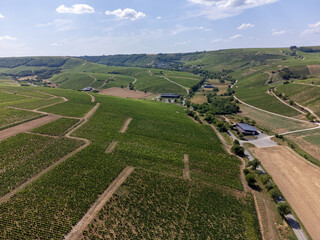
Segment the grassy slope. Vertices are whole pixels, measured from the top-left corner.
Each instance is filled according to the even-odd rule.
[[[287,84],[281,86],[277,88],[278,93],[283,93],[291,99],[313,110],[317,115],[320,114],[320,87],[298,84]]]
[[[89,122],[77,131],[75,135],[88,138],[93,141],[91,145],[48,173],[11,199],[10,201],[0,206],[0,235],[6,238],[14,237],[19,239],[34,238],[48,239],[53,238],[62,238],[83,215],[99,195],[119,173],[125,165],[129,165],[151,171],[151,176],[162,176],[170,175],[174,184],[180,187],[182,182],[188,188],[188,182],[182,181],[183,154],[187,153],[190,157],[191,176],[196,187],[191,199],[192,205],[188,214],[186,223],[203,220],[203,213],[211,209],[212,204],[221,204],[217,211],[210,212],[208,217],[214,221],[225,218],[234,220],[221,222],[227,232],[237,223],[236,232],[230,232],[232,238],[247,239],[259,239],[256,214],[253,208],[253,200],[250,196],[240,199],[232,193],[242,189],[239,177],[239,160],[229,156],[224,152],[218,139],[210,127],[198,125],[185,116],[182,107],[154,102],[123,99],[105,96],[98,96],[96,100],[102,104],[96,113]],[[83,112],[87,111],[87,106],[92,106],[89,99],[82,97],[87,95],[72,91],[53,89],[43,89],[48,92],[69,98]],[[207,232],[202,229],[187,227],[184,231],[190,230],[195,236],[219,236],[219,222],[214,225],[206,226],[211,230]],[[112,140],[118,140],[120,143],[113,154],[107,155],[103,152]],[[127,117],[134,117],[126,134],[119,134],[119,130]],[[66,113],[68,108],[63,104],[56,105],[55,112]],[[165,186],[172,180],[167,177],[160,177],[158,184]],[[228,207],[223,211],[225,202],[230,202],[233,207],[231,212]],[[168,206],[174,207],[170,199],[166,199],[163,203]],[[156,192],[155,199],[163,197],[163,192]],[[147,210],[146,214],[152,216],[155,212]],[[177,215],[184,214],[182,207]],[[169,194],[175,194],[172,189],[168,189]],[[185,193],[181,192],[178,198],[183,197]],[[137,186],[138,191],[142,191],[141,186]],[[228,191],[220,191],[223,187]],[[210,194],[203,197],[209,190]],[[143,177],[148,184],[148,178]],[[84,101],[78,105],[77,101]],[[143,226],[138,223],[137,227]]]

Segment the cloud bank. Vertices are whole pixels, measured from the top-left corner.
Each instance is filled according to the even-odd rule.
[[[109,16],[111,15],[115,16],[120,20],[129,20],[133,21],[144,18],[146,15],[145,13],[136,11],[136,10],[128,8],[124,8],[126,9],[119,9],[112,11],[106,11],[105,14]]]
[[[66,7],[65,5],[61,5],[55,10],[59,13],[79,14],[84,14],[93,13],[95,12],[94,8],[86,4],[75,4],[71,6],[73,7]]]
[[[273,3],[278,1],[280,0],[186,0],[189,2],[200,7],[200,15],[202,15],[208,18],[209,19],[213,20],[231,17],[234,16],[241,14],[244,10]]]

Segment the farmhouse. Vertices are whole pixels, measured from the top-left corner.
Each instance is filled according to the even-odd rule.
[[[82,91],[88,91],[86,92],[92,91],[92,87],[85,87],[87,88],[83,88]]]
[[[164,98],[180,98],[181,95],[180,94],[168,93],[165,93],[161,94],[161,97]]]
[[[205,88],[213,88],[215,87],[211,84],[206,84],[202,87]]]
[[[259,134],[256,128],[250,125],[242,123],[237,123],[236,126],[237,130],[241,133],[245,134],[246,135],[257,135]]]

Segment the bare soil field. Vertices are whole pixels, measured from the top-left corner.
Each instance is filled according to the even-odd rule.
[[[16,135],[22,132],[26,132],[30,130],[41,126],[58,119],[59,118],[61,118],[58,116],[48,115],[50,116],[47,116],[40,118],[24,123],[0,131],[0,141],[4,140],[8,138]]]
[[[282,146],[260,149],[254,148],[252,151],[273,178],[275,182],[300,219],[310,235],[314,239],[320,239],[320,230],[319,226],[320,220],[320,168],[308,162],[295,153],[290,148]]]
[[[134,90],[129,90],[128,88],[124,88],[112,87],[113,88],[105,89],[100,91],[100,94],[108,95],[121,97],[128,98],[142,99],[147,97],[153,94],[151,93],[145,93],[140,91]]]
[[[309,65],[307,66],[311,75],[316,76],[314,75],[319,75],[320,73],[320,65]]]

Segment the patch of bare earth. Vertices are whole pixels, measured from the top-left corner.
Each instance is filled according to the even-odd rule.
[[[311,75],[320,75],[320,65],[309,65],[307,66]]]
[[[189,160],[189,156],[186,154],[184,154],[184,162],[183,177],[184,179],[191,180],[190,173]]]
[[[16,135],[20,133],[29,131],[32,129],[39,127],[55,120],[59,119],[61,117],[54,115],[50,115],[48,116],[47,116],[40,118],[24,123],[0,131],[0,141],[4,140],[8,138]]]
[[[112,141],[108,147],[107,148],[105,152],[106,153],[112,153],[118,144],[118,141]]]
[[[124,124],[119,132],[121,133],[125,133],[127,130],[131,121],[132,121],[132,118],[127,118]]]
[[[114,88],[105,89],[100,91],[100,94],[115,96],[127,98],[142,99],[152,95],[152,93],[146,93],[139,91],[135,90],[131,90],[127,88],[123,88],[113,87]]]
[[[320,168],[303,159],[289,148],[282,146],[259,149],[256,148],[252,149],[253,153],[260,161],[273,178],[275,182],[302,222],[308,232],[313,239],[319,239],[320,233],[319,222],[320,224]]]

